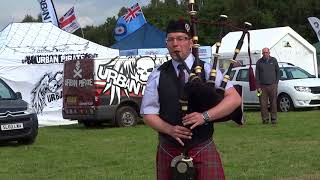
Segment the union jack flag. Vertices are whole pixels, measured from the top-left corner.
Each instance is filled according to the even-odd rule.
[[[127,13],[123,16],[124,19],[127,23],[134,19],[140,14],[142,13],[141,7],[140,7],[138,3],[137,3],[131,7],[127,9]]]

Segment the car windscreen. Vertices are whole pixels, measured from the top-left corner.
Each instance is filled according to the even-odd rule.
[[[280,71],[284,71],[286,73],[284,74],[282,75],[284,76],[288,79],[301,79],[312,78],[313,76],[306,71],[298,67],[283,67],[285,68],[281,68]]]
[[[232,70],[230,73],[230,80],[232,80],[235,74],[236,70]],[[224,75],[225,75],[225,74],[224,73]]]
[[[0,81],[0,100],[4,100],[17,99],[17,98],[14,92],[2,81]]]
[[[236,78],[236,81],[240,81],[249,82],[249,70],[247,69],[240,69]]]

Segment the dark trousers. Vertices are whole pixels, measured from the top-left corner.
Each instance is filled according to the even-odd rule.
[[[261,117],[263,122],[269,122],[270,117],[269,116],[268,106],[268,102],[270,102],[270,110],[271,120],[272,122],[276,122],[277,118],[277,84],[273,84],[271,85],[262,85],[261,87],[262,93],[259,99],[260,101],[260,105]]]

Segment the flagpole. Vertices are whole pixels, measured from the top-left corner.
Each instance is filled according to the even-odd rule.
[[[80,25],[80,29],[82,34],[82,38],[84,38],[85,40],[83,30],[81,26]]]

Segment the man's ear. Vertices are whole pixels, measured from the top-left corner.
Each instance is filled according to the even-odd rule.
[[[190,41],[190,47],[191,49],[193,45],[193,41],[192,38],[188,41]]]

